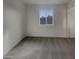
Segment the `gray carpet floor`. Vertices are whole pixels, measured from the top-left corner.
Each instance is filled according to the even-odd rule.
[[[75,59],[75,51],[74,53],[75,47],[75,39],[71,39],[61,38],[40,38],[36,37],[38,38],[32,37],[28,38],[30,37],[26,38],[17,45],[10,51],[4,56],[4,59]]]

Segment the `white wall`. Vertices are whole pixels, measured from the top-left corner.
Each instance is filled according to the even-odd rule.
[[[24,9],[23,11],[24,6],[19,2],[21,1],[15,0],[4,0],[3,3],[4,6],[2,7],[4,8],[3,11],[3,53],[4,55],[11,49],[20,41],[21,41],[21,40],[23,37],[24,32],[23,31],[24,29],[22,23],[23,25],[23,16],[22,18],[23,13]]]
[[[67,24],[68,33],[68,37],[74,38],[75,36],[75,0],[72,0],[68,3],[67,8],[67,20],[68,26]]]
[[[71,4],[72,5],[68,5],[68,9],[67,10],[66,5],[25,5],[26,7],[24,10],[24,6],[20,1],[16,0],[4,0],[3,3],[4,1],[3,13],[4,11],[3,15],[4,13],[3,18],[3,28],[4,28],[3,32],[4,30],[3,35],[3,50],[4,48],[3,53],[4,55],[11,49],[20,41],[21,41],[21,39],[25,36],[34,36],[49,37],[66,37],[71,34],[69,32],[71,27],[72,30],[71,33],[75,33],[74,32],[73,28],[74,30],[74,18],[73,18],[72,17],[74,17],[74,14],[73,11],[69,13],[68,10],[70,10],[73,8],[70,9],[70,6],[74,6]],[[54,10],[55,13],[54,18],[54,25],[52,26],[40,26],[39,23],[39,11],[42,7],[43,8],[49,9],[49,8],[53,10]],[[66,16],[67,16],[69,15],[65,13],[67,13],[67,12],[73,16],[69,16],[71,18],[72,18],[71,20],[72,22],[73,20],[73,22],[70,23],[70,22]],[[71,26],[67,25],[67,24],[71,24]],[[67,31],[68,29],[68,33]],[[74,36],[73,34],[72,36]]]
[[[26,5],[26,27],[25,25],[26,31],[26,35],[29,36],[35,36],[48,37],[66,37],[67,36],[67,32],[66,29],[67,31],[66,26],[66,5]],[[54,10],[55,15],[54,16],[54,25],[52,26],[40,26],[39,23],[39,10],[42,8],[50,9]]]

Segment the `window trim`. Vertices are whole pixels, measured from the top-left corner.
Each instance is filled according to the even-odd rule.
[[[39,10],[39,25],[42,26],[53,26],[54,24],[54,14],[52,17],[52,24],[47,24],[47,17],[46,20],[46,24],[40,24],[40,8]],[[47,9],[44,10],[48,10],[50,9]],[[50,10],[54,11],[51,9]]]

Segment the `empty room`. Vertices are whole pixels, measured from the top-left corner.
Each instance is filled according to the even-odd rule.
[[[75,59],[75,0],[3,0],[3,59]]]

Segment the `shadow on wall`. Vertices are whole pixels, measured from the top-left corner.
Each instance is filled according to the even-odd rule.
[[[20,1],[16,0],[4,0],[3,3],[4,7],[3,5],[3,53],[4,55],[11,49],[23,38],[23,32],[24,34],[23,30],[24,31],[23,27],[22,23],[23,25],[23,14],[24,10],[23,7],[24,7],[22,3]]]

